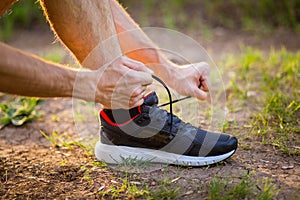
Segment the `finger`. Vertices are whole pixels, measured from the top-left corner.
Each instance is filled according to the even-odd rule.
[[[130,105],[129,103],[129,108],[133,108],[141,105],[144,103],[144,99],[142,98],[138,100],[134,102],[133,101]]]
[[[133,97],[137,97],[143,95],[144,95],[145,91],[147,87],[146,86],[142,86],[133,91],[132,96]]]
[[[208,92],[209,91],[208,82],[207,80],[200,80],[200,89],[206,92]]]
[[[152,84],[153,81],[152,76],[151,74],[142,72],[133,72],[132,75],[134,75],[137,79],[138,83],[139,83],[143,86],[147,86]]]
[[[199,88],[206,92],[209,91],[209,66],[206,62],[202,62],[197,64],[196,65],[196,69],[198,72],[199,76],[200,86]]]
[[[200,89],[206,92],[209,92],[209,90],[205,83],[202,83]]]
[[[134,70],[139,71],[145,72],[148,73],[153,74],[154,72],[148,68],[141,62],[131,59],[125,56],[123,56],[122,61],[123,59],[123,64],[127,67]]]
[[[195,64],[198,69],[201,69],[201,71],[209,72],[209,64],[206,62],[200,62]]]
[[[141,94],[135,97],[132,97],[134,102],[136,102],[143,98],[144,98],[145,94],[145,92],[144,90]]]
[[[134,105],[142,99],[143,99],[143,95],[139,95],[141,96],[131,98],[129,102],[129,105]]]
[[[143,98],[145,95],[145,90],[143,90],[140,94],[134,97],[132,96],[129,102],[129,105],[135,105],[138,106],[136,105],[142,98],[143,100]]]
[[[208,96],[208,94],[199,88],[195,88],[193,91],[193,96],[200,100],[206,100]]]

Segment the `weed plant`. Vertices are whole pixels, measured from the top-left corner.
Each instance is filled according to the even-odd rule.
[[[36,108],[38,104],[40,101],[40,99],[36,98],[17,97],[13,97],[13,99],[8,102],[6,102],[0,103],[0,129],[1,129],[6,126],[6,125],[11,124],[15,126],[20,126],[27,122],[31,121],[35,118],[39,118],[41,116],[40,115]]]

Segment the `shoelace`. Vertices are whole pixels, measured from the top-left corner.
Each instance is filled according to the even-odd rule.
[[[173,101],[172,100],[172,96],[168,87],[161,79],[154,75],[152,75],[152,78],[157,81],[161,84],[163,85],[163,86],[166,90],[168,94],[169,100],[169,101],[170,102],[166,103],[156,106],[158,107],[162,107],[168,105],[170,105],[169,110],[170,108],[170,113],[171,117],[170,122],[170,129],[169,134],[173,133],[172,132],[173,120],[173,107],[172,109],[173,103],[177,103],[177,102],[191,98],[191,96],[184,97],[179,99],[177,99]]]

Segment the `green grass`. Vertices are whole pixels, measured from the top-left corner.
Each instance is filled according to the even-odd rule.
[[[56,63],[60,63],[62,60],[65,54],[61,49],[58,49],[54,50],[46,54],[41,56],[43,58],[49,61],[55,62]]]
[[[181,187],[182,186],[173,180],[175,180],[179,179],[179,177],[172,180],[168,177],[155,181],[158,183],[159,187],[151,190],[150,197],[151,195],[151,199],[174,199],[179,198],[180,195],[182,191],[180,191]]]
[[[139,186],[137,185],[141,183],[137,181],[131,181],[127,173],[126,176],[124,178],[120,178],[118,182],[117,183],[116,181],[117,185],[113,185],[108,188],[108,189],[104,191],[100,191],[99,194],[104,198],[110,197],[116,199],[124,199],[122,198],[130,199],[134,199],[140,197],[144,197],[149,196],[149,192],[148,187],[147,185],[141,186]]]
[[[46,21],[44,17],[41,9],[39,3],[35,0],[21,0],[17,2],[1,17],[0,15],[0,40],[4,40],[5,41],[9,40],[14,33],[14,30],[16,27],[21,28],[30,28],[30,26],[37,23],[41,23],[42,21]]]
[[[208,20],[215,25],[219,25],[230,28],[239,28],[243,29],[247,31],[252,31],[256,32],[265,33],[277,27],[288,27],[298,31],[299,27],[299,14],[297,11],[300,7],[299,1],[290,0],[284,1],[277,1],[275,2],[271,0],[257,1],[249,1],[251,0],[242,1],[230,0],[225,2],[221,0],[207,1],[209,0],[203,2],[204,9],[204,13]]]
[[[300,149],[296,147],[296,143],[299,138],[300,130],[300,125],[299,121],[300,115],[300,100],[287,97],[281,94],[274,94],[268,98],[265,106],[263,110],[254,116],[252,123],[253,128],[253,132],[261,137],[262,142],[265,144],[271,144],[280,148],[283,152],[287,154],[291,154],[300,155]]]
[[[275,186],[272,183],[270,179],[266,178],[262,178],[262,183],[256,182],[251,179],[251,174],[244,174],[237,183],[229,180],[228,178],[224,180],[225,179],[217,176],[212,179],[209,184],[209,194],[208,199],[215,200],[221,200],[242,199],[254,199],[267,200],[275,198],[278,194],[279,191],[277,191]],[[258,186],[261,185],[262,189]],[[259,190],[256,189],[259,188]]]
[[[192,32],[202,33],[206,38],[205,34],[206,24],[210,27],[225,27],[225,28],[242,30],[247,32],[261,34],[269,34],[279,27],[296,31],[300,31],[300,15],[298,11],[300,8],[300,2],[295,0],[277,1],[269,0],[259,1],[243,0],[245,1],[230,0],[226,1],[220,0],[205,0],[201,1],[185,0],[168,0],[164,1],[154,0],[145,0],[141,2],[137,2],[129,0],[121,0],[121,2],[124,6],[129,8],[129,12],[134,14],[136,20],[143,26],[161,26],[181,31],[193,30]]]
[[[20,126],[27,122],[40,117],[40,115],[36,108],[41,99],[35,98],[17,97],[13,97],[12,99],[6,102],[0,103],[0,118],[1,116],[0,123],[0,129],[5,127],[6,125],[11,124],[15,126]]]
[[[51,143],[53,147],[57,148],[61,148],[72,149],[75,147],[77,147],[81,148],[85,150],[87,154],[93,154],[93,148],[81,142],[75,137],[67,132],[59,133],[61,132],[54,131],[49,134],[48,134],[41,130],[40,133]]]
[[[292,53],[283,48],[280,50],[271,49],[268,55],[259,50],[241,46],[242,51],[241,55],[235,56],[229,56],[225,61],[220,64],[223,68],[224,73],[230,74],[230,82],[229,80],[226,87],[227,95],[227,105],[231,113],[242,111],[252,113],[252,119],[249,119],[252,134],[256,135],[263,144],[269,144],[277,147],[287,154],[292,154],[299,155],[299,143],[300,129],[300,94],[299,87],[300,83],[299,79],[300,75],[300,52]]]

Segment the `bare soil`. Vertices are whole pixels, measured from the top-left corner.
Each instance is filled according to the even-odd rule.
[[[65,132],[76,135],[75,126],[72,109],[72,101],[68,99],[47,99],[41,106],[40,110],[44,113],[42,117],[20,127],[7,126],[0,131],[0,195],[1,199],[80,199],[87,199],[102,198],[97,192],[106,190],[112,186],[121,184],[119,177],[124,177],[124,174],[109,167],[100,167],[91,164],[95,157],[86,153],[81,147],[69,149],[52,147],[51,143],[41,135],[40,130],[50,134],[52,131]],[[238,181],[244,173],[255,171],[253,179],[260,180],[264,177],[272,178],[272,182],[280,192],[276,199],[299,199],[300,185],[300,157],[285,155],[275,148],[267,145],[262,145],[255,137],[245,137],[249,132],[248,127],[242,127],[250,116],[245,116],[237,119],[237,124],[241,127],[236,130],[228,130],[236,133],[243,147],[248,148],[239,148],[235,155],[223,163],[214,166],[197,168],[179,168],[174,165],[147,173],[132,175],[134,181],[145,182],[150,186],[150,190],[161,188],[158,178],[170,178],[175,185],[180,185],[180,195],[177,199],[200,199],[207,196],[208,192],[207,184],[213,176],[233,177]],[[282,30],[275,31],[272,36],[258,38],[252,35],[219,29],[212,30],[215,40],[204,41],[203,45],[208,49],[214,59],[219,59],[230,53],[239,53],[239,43],[255,46],[267,50],[272,46],[279,48],[283,45],[291,51],[298,50],[300,46],[300,37],[293,33]],[[39,27],[32,30],[19,30],[8,44],[40,55],[55,50],[60,51],[66,55],[64,62],[73,62],[62,46],[58,44],[49,29],[44,27]],[[257,191],[263,190],[262,184],[258,182],[256,186]],[[202,41],[200,34],[195,40]],[[52,120],[54,114],[59,120]]]

